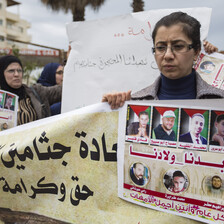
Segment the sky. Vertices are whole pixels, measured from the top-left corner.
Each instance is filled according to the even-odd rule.
[[[31,28],[27,31],[32,37],[32,43],[39,44],[46,46],[67,50],[68,48],[68,40],[66,30],[66,24],[71,23],[72,21],[72,15],[70,11],[67,15],[63,11],[55,12],[48,8],[39,0],[16,0],[22,4],[17,6],[8,7],[8,11],[15,13],[19,13],[20,17],[31,23]],[[224,7],[224,1],[222,0],[159,0],[145,0],[144,10],[165,9],[178,9],[182,8],[205,7],[212,8],[212,14],[209,32],[207,40],[220,49],[218,50],[224,50],[224,31],[222,21],[224,21],[224,15],[223,11]],[[94,11],[91,7],[86,7],[85,16],[85,21],[107,18],[132,13],[132,8],[131,6],[132,0],[105,0],[105,2],[98,11]]]

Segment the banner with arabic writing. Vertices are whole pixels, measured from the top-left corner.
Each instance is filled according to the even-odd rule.
[[[122,109],[119,126],[119,147],[118,156],[119,196],[123,199],[142,206],[178,215],[208,223],[223,223],[224,221],[224,156],[224,117],[223,100],[199,100],[195,101],[190,101],[188,106],[184,101],[169,103],[150,101],[144,103],[128,102]]]
[[[14,211],[29,212],[45,216],[70,223],[81,223],[112,224],[116,223],[131,224],[167,223],[167,220],[181,224],[198,223],[173,215],[155,211],[144,208],[125,201],[119,198],[117,194],[117,164],[116,160],[118,124],[118,111],[111,111],[107,103],[94,105],[70,112],[37,121],[10,129],[0,133],[0,208],[8,208]]]
[[[211,8],[200,7],[202,8],[185,8],[152,10],[96,20],[79,22],[73,22],[67,25],[67,31],[69,42],[72,48],[67,62],[65,68],[63,84],[67,88],[63,88],[63,94],[62,111],[65,112],[99,102],[103,94],[112,91],[127,91],[130,89],[135,92],[151,84],[159,75],[159,71],[152,52],[153,43],[151,34],[157,21],[164,16],[176,11],[183,11],[196,18],[201,24],[201,40],[206,39],[209,28],[211,13]]]

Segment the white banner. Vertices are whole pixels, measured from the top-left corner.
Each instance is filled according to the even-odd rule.
[[[119,196],[125,200],[144,207],[178,215],[207,223],[224,223],[224,206],[223,202],[224,190],[224,162],[223,158],[224,148],[223,143],[214,136],[222,134],[220,127],[224,120],[223,99],[217,100],[207,100],[165,101],[148,101],[142,102],[130,101],[125,104],[120,113],[119,121],[118,146],[118,178]]]
[[[208,34],[211,12],[210,8],[186,8],[184,9],[173,9],[153,10],[130,14],[101,20],[80,22],[73,22],[67,26],[68,37],[72,48],[65,68],[65,72],[63,94],[62,111],[65,112],[88,105],[95,103],[100,102],[103,94],[113,90],[120,91],[125,91],[130,89],[134,92],[147,86],[152,83],[159,74],[151,49],[153,45],[151,34],[155,24],[160,18],[175,11],[181,11],[186,12],[199,20],[202,26],[201,31],[201,39],[204,40]]]

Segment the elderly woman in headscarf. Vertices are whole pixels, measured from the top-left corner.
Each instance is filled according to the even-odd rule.
[[[58,63],[48,63],[44,68],[42,72],[40,77],[37,82],[43,85],[43,86],[47,86],[62,85],[63,79],[63,66]],[[61,112],[61,99],[60,102],[54,103],[54,104],[50,106],[51,114],[52,115],[60,114]]]
[[[19,98],[18,107],[18,111],[17,124],[19,125],[23,124],[43,118],[47,117],[51,115],[50,108],[52,104],[60,101],[62,92],[62,85],[57,85],[50,87],[46,87],[39,84],[34,84],[31,88],[22,83],[23,71],[23,67],[21,61],[16,57],[12,55],[7,55],[0,58],[0,89],[16,94]]]

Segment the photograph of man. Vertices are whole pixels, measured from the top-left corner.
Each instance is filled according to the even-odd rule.
[[[207,178],[207,184],[206,184],[208,188],[206,189],[208,189],[207,194],[210,196],[218,197],[222,197],[222,196],[224,192],[223,186],[222,184],[222,180],[220,176],[216,175],[212,176],[212,178]]]
[[[171,141],[175,141],[175,133],[173,129],[172,129],[174,125],[176,116],[175,117],[175,113],[171,110],[168,110],[164,112],[162,118],[162,124],[159,124],[153,131],[153,138],[158,139]]]
[[[9,129],[8,128],[8,124],[7,123],[3,123],[2,125],[1,123],[1,131]]]
[[[12,96],[8,95],[7,94],[5,103],[4,107],[5,109],[12,110],[14,111],[13,98]]]
[[[207,73],[211,73],[215,68],[215,66],[213,62],[211,61],[205,61],[201,63],[200,68],[201,71]]]
[[[184,142],[198,144],[207,144],[207,139],[200,135],[204,127],[205,120],[203,115],[199,113],[195,113],[192,117],[191,121],[190,130],[190,131],[185,134],[181,135],[180,134],[179,140],[180,142]]]
[[[136,163],[135,163],[131,166],[130,171],[130,176],[132,181],[137,185],[142,186],[146,184],[148,180],[149,176],[148,175],[148,168],[143,165],[142,163],[138,162]]]
[[[183,192],[187,187],[186,184],[187,186],[187,181],[186,177],[183,173],[183,172],[179,170],[175,170],[177,171],[173,172],[172,180],[172,184],[168,189],[170,192],[177,193]]]
[[[224,146],[224,114],[221,114],[217,116],[215,121],[214,125],[216,129],[216,133],[215,134],[214,133],[210,142],[210,145],[213,145]]]
[[[213,176],[212,179],[212,188],[218,190],[222,187],[222,179],[218,176]]]
[[[149,120],[149,115],[147,111],[141,111],[140,113],[139,111],[138,120],[140,121],[136,122],[132,122],[127,128],[127,130],[126,134],[129,135],[140,137],[143,137],[148,138],[149,136],[149,124],[148,126]]]

